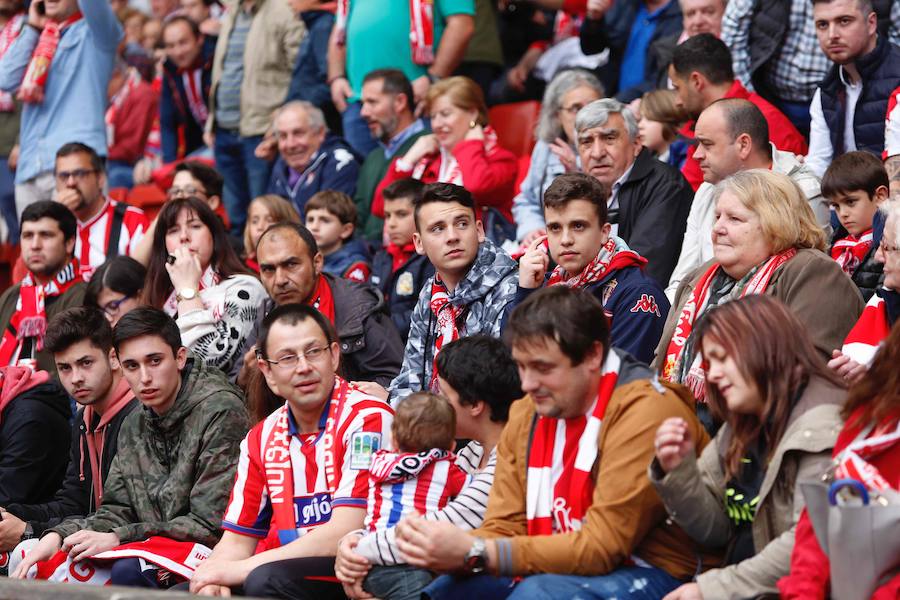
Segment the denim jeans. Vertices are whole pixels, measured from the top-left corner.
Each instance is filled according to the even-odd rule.
[[[434,578],[433,572],[403,564],[392,566],[373,566],[364,580],[363,589],[374,596],[386,600],[419,600],[422,591]]]
[[[214,150],[216,165],[224,180],[223,202],[226,208],[232,233],[242,235],[246,220],[248,207],[253,198],[265,194],[268,187],[272,164],[255,157],[254,150],[262,140],[262,136],[241,137],[234,131],[216,127]]]
[[[8,238],[6,241],[13,244],[17,243],[19,238],[19,225],[16,212],[15,195],[14,172],[8,167],[8,156],[0,156],[0,216],[6,223],[8,230]]]
[[[600,576],[587,576],[544,574],[530,576],[513,586],[511,579],[484,575],[472,578],[460,578],[452,576],[443,576],[437,579],[422,592],[433,600],[448,600],[454,598],[464,598],[524,600],[537,600],[563,598],[574,600],[658,600],[683,583],[662,570],[652,567],[622,567],[606,575]]]
[[[343,137],[358,154],[363,157],[367,156],[369,152],[377,147],[377,141],[373,138],[366,122],[361,116],[361,112],[362,104],[358,100],[357,102],[349,103],[347,109],[343,112],[341,116],[343,132]]]
[[[114,160],[107,160],[107,180],[109,189],[120,188],[124,188],[131,189],[134,185],[133,175],[134,165],[128,163],[124,161]]]

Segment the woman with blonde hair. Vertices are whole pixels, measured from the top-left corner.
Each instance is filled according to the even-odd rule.
[[[644,146],[654,152],[659,160],[680,169],[686,158],[688,146],[688,142],[679,135],[679,130],[689,118],[685,110],[676,103],[677,96],[673,90],[664,89],[650,91],[644,94],[640,103],[640,118],[638,123],[641,140]]]
[[[301,224],[300,216],[293,204],[286,199],[276,194],[265,194],[254,199],[248,207],[248,214],[243,237],[244,251],[243,258],[246,265],[256,273],[259,273],[259,266],[256,260],[255,250],[258,241],[262,234],[269,226],[281,222],[291,222]]]

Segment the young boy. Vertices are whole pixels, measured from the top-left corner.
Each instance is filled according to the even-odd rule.
[[[889,195],[889,179],[882,163],[876,156],[867,152],[853,151],[844,154],[833,160],[823,176],[821,185],[822,193],[829,203],[840,223],[835,229],[832,239],[831,255],[859,288],[865,300],[869,300],[883,280],[883,265],[875,260],[874,256],[878,246],[875,242],[873,228],[878,217],[878,207]]]
[[[384,235],[390,243],[375,255],[372,264],[371,282],[380,288],[388,305],[392,320],[405,343],[408,337],[411,316],[421,290],[427,280],[434,275],[434,268],[426,256],[417,253],[413,241],[415,230],[414,205],[421,197],[424,184],[417,179],[407,178],[392,183],[383,190],[385,220]]]
[[[368,252],[363,240],[353,239],[357,217],[357,213],[355,205],[349,196],[341,192],[330,190],[326,190],[314,194],[305,205],[306,226],[315,238],[318,248],[324,257],[323,271],[330,274],[359,282],[367,282],[371,272]]]

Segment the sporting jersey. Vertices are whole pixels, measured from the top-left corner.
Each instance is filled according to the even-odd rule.
[[[885,148],[883,158],[900,155],[900,86],[891,93],[888,102],[885,127]]]
[[[317,434],[301,435],[287,403],[254,427],[242,442],[235,484],[222,524],[223,529],[251,537],[266,538],[264,548],[271,548],[288,543],[329,520],[333,508],[345,506],[365,508],[368,491],[369,468],[374,453],[389,441],[393,412],[383,400],[367,394],[336,376],[331,400],[324,405]],[[291,523],[284,523],[286,487],[289,477],[293,480]],[[286,431],[281,435],[282,425],[286,420]]]
[[[111,229],[116,208],[121,203],[106,198],[104,206],[96,216],[85,223],[78,221],[75,250],[75,256],[79,259],[83,279],[89,280],[93,272],[107,260],[110,241]],[[122,214],[117,250],[114,255],[123,255],[130,256],[148,228],[148,219],[141,209],[122,204],[125,208]]]

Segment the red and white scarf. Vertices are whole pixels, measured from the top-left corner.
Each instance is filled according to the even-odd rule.
[[[621,361],[616,353],[610,349],[601,369],[601,377],[596,400],[585,415],[566,419],[539,416],[535,421],[527,463],[526,512],[528,536],[545,535],[581,530],[583,517],[591,505],[594,488],[591,472],[598,455],[598,440],[605,412],[617,382]]]
[[[437,182],[444,183],[451,183],[462,186],[464,185],[462,173],[456,157],[451,152],[441,148],[439,153],[440,163]],[[435,155],[428,155],[419,160],[413,168],[411,177],[420,180],[429,166],[435,159]],[[485,151],[488,155],[491,154],[498,144],[496,132],[489,126],[484,127],[484,138]]]
[[[320,275],[315,288],[309,298],[308,304],[315,308],[333,324],[335,321],[335,313],[333,296],[332,291],[324,275]]]
[[[647,264],[647,260],[628,248],[624,241],[614,236],[610,236],[609,240],[602,246],[595,258],[590,261],[580,273],[573,275],[568,274],[562,266],[557,265],[547,282],[546,286],[563,285],[572,288],[581,288],[599,282],[612,271],[631,266],[641,267]]]
[[[873,244],[873,231],[870,229],[857,238],[851,235],[836,241],[833,245],[831,251],[831,256],[841,267],[844,272],[851,276],[855,273],[856,269],[860,266],[871,249]]]
[[[465,309],[453,306],[449,297],[450,293],[438,274],[434,275],[431,294],[430,307],[438,322],[438,334],[435,341],[432,375],[429,389],[436,392],[438,388],[437,373],[437,356],[444,345],[459,339],[460,335],[457,325],[457,320]]]
[[[3,56],[21,32],[25,21],[25,13],[18,13],[9,19],[0,32],[0,58],[4,57]],[[15,111],[15,102],[11,93],[0,91],[0,112],[8,113]]]
[[[695,352],[687,375],[683,381],[678,381],[686,343],[691,336],[693,328],[699,316],[703,314],[707,307],[711,285],[721,266],[717,263],[712,265],[699,281],[691,296],[684,306],[679,316],[670,342],[667,348],[662,376],[666,380],[684,384],[690,388],[697,401],[705,401],[705,374],[699,352]],[[736,284],[732,292],[720,299],[719,304],[735,299],[741,298],[745,296],[764,293],[775,271],[796,255],[796,249],[790,248],[781,253],[771,256]]]
[[[900,422],[894,424],[893,429],[882,432],[876,430],[873,435],[868,437],[860,436],[843,450],[836,458],[835,479],[850,478],[865,483],[867,490],[879,492],[894,489],[893,485],[883,477],[879,470],[871,464],[869,460],[895,446],[900,440]]]
[[[35,48],[18,92],[18,97],[22,102],[41,103],[44,98],[44,92],[49,71],[58,46],[61,35],[64,30],[82,18],[82,13],[78,11],[61,23],[52,20],[48,20],[40,34],[38,42]]]
[[[105,121],[108,147],[112,147],[115,143],[116,132],[115,129],[116,121],[124,103],[134,90],[139,86],[142,80],[140,75],[136,68],[129,68],[126,75],[126,79],[122,86],[111,99],[107,110],[105,114]]]
[[[202,82],[204,69],[201,67],[192,69],[183,69],[180,73],[187,98],[188,107],[193,117],[200,127],[203,128],[208,118],[208,107],[203,95],[203,87]]]
[[[221,282],[221,276],[213,270],[211,264],[204,272],[199,283],[199,291],[219,285]],[[162,308],[168,315],[173,317],[178,314],[178,310],[177,291],[173,290]]]
[[[882,297],[875,293],[870,299],[856,323],[845,338],[842,349],[842,353],[861,365],[871,365],[878,350],[889,334],[891,329],[888,317],[886,304]]]
[[[433,8],[434,0],[409,0],[410,22],[410,37],[412,60],[416,65],[431,65],[434,60],[434,21]],[[342,45],[346,44],[346,32],[350,0],[337,0],[336,19],[335,24],[337,44]]]
[[[44,285],[36,283],[33,274],[29,272],[21,282],[15,311],[4,330],[0,348],[0,366],[23,363],[34,366],[35,355],[23,356],[22,352],[26,339],[33,339],[33,353],[43,349],[43,338],[46,331],[47,321],[45,302],[47,298],[61,296],[74,285],[83,280],[77,259],[73,259],[50,281]]]

